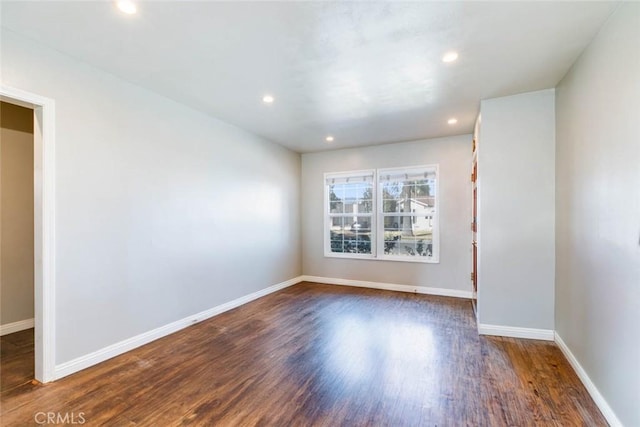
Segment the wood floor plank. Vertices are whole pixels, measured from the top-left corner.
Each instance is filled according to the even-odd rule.
[[[0,337],[0,392],[6,392],[29,383],[34,377],[34,329],[32,328]]]
[[[83,413],[87,425],[129,426],[396,426],[550,426],[607,425],[604,419],[556,345],[549,342],[478,336],[470,300],[306,283],[302,283],[257,300],[51,384],[36,386],[28,384],[8,388],[0,394],[2,426],[34,425],[35,412]],[[13,340],[2,353],[3,365],[10,367],[11,358],[25,347]]]

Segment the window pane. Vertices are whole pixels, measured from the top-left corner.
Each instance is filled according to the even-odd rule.
[[[401,182],[384,182],[382,185],[382,190],[383,212],[400,212],[402,208],[403,187]]]
[[[371,254],[371,217],[356,216],[358,217],[335,217],[331,218],[330,237],[330,242],[331,252],[336,253],[344,253]]]
[[[420,213],[433,210],[435,203],[435,179],[423,179],[419,180],[410,180],[402,181],[398,180],[384,181],[381,183],[382,187],[382,193],[383,213],[389,213],[395,212],[402,213]]]
[[[340,201],[330,201],[329,212],[332,213],[343,213],[344,211],[344,204]]]
[[[430,221],[423,216],[405,216],[399,217],[389,216],[385,216],[384,221],[384,255],[417,256],[431,257],[433,252],[433,242],[432,227],[428,225]]]
[[[340,212],[357,214],[360,213],[369,213],[373,212],[373,182],[356,182],[354,183],[335,184],[330,186],[330,190],[333,189],[333,193],[329,192],[329,202],[332,203],[338,196],[343,207],[341,212],[337,203],[330,208],[336,208],[335,214]]]
[[[345,217],[332,217],[328,220],[330,220],[330,230],[333,231],[342,231],[343,229]]]
[[[338,184],[334,185],[329,185],[329,213],[344,213],[344,201],[343,203],[344,196],[344,189],[342,185]]]

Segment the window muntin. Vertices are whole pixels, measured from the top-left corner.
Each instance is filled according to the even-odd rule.
[[[325,173],[325,256],[356,258],[374,258],[388,260],[422,262],[439,262],[439,245],[437,204],[438,169],[437,165],[414,167],[385,169],[336,173]]]

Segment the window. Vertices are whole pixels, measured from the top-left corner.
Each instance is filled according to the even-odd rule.
[[[374,253],[372,234],[374,230],[374,170],[334,174],[325,174],[325,210],[326,214],[325,225],[325,253],[334,256],[339,256],[363,258],[372,258]]]
[[[439,262],[439,247],[437,201],[438,165],[409,167],[325,174],[325,256],[422,262]]]
[[[438,262],[436,199],[437,201],[437,166],[423,166],[419,167],[386,169],[378,170],[378,200],[380,200],[378,214],[379,219],[378,236],[379,246],[381,250],[377,257],[384,259],[390,259],[432,262]]]

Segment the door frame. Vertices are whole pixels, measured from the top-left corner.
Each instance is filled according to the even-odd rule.
[[[34,283],[35,335],[35,379],[43,383],[55,380],[55,180],[55,101],[51,99],[2,84],[0,84],[0,100],[33,109],[34,113]]]

